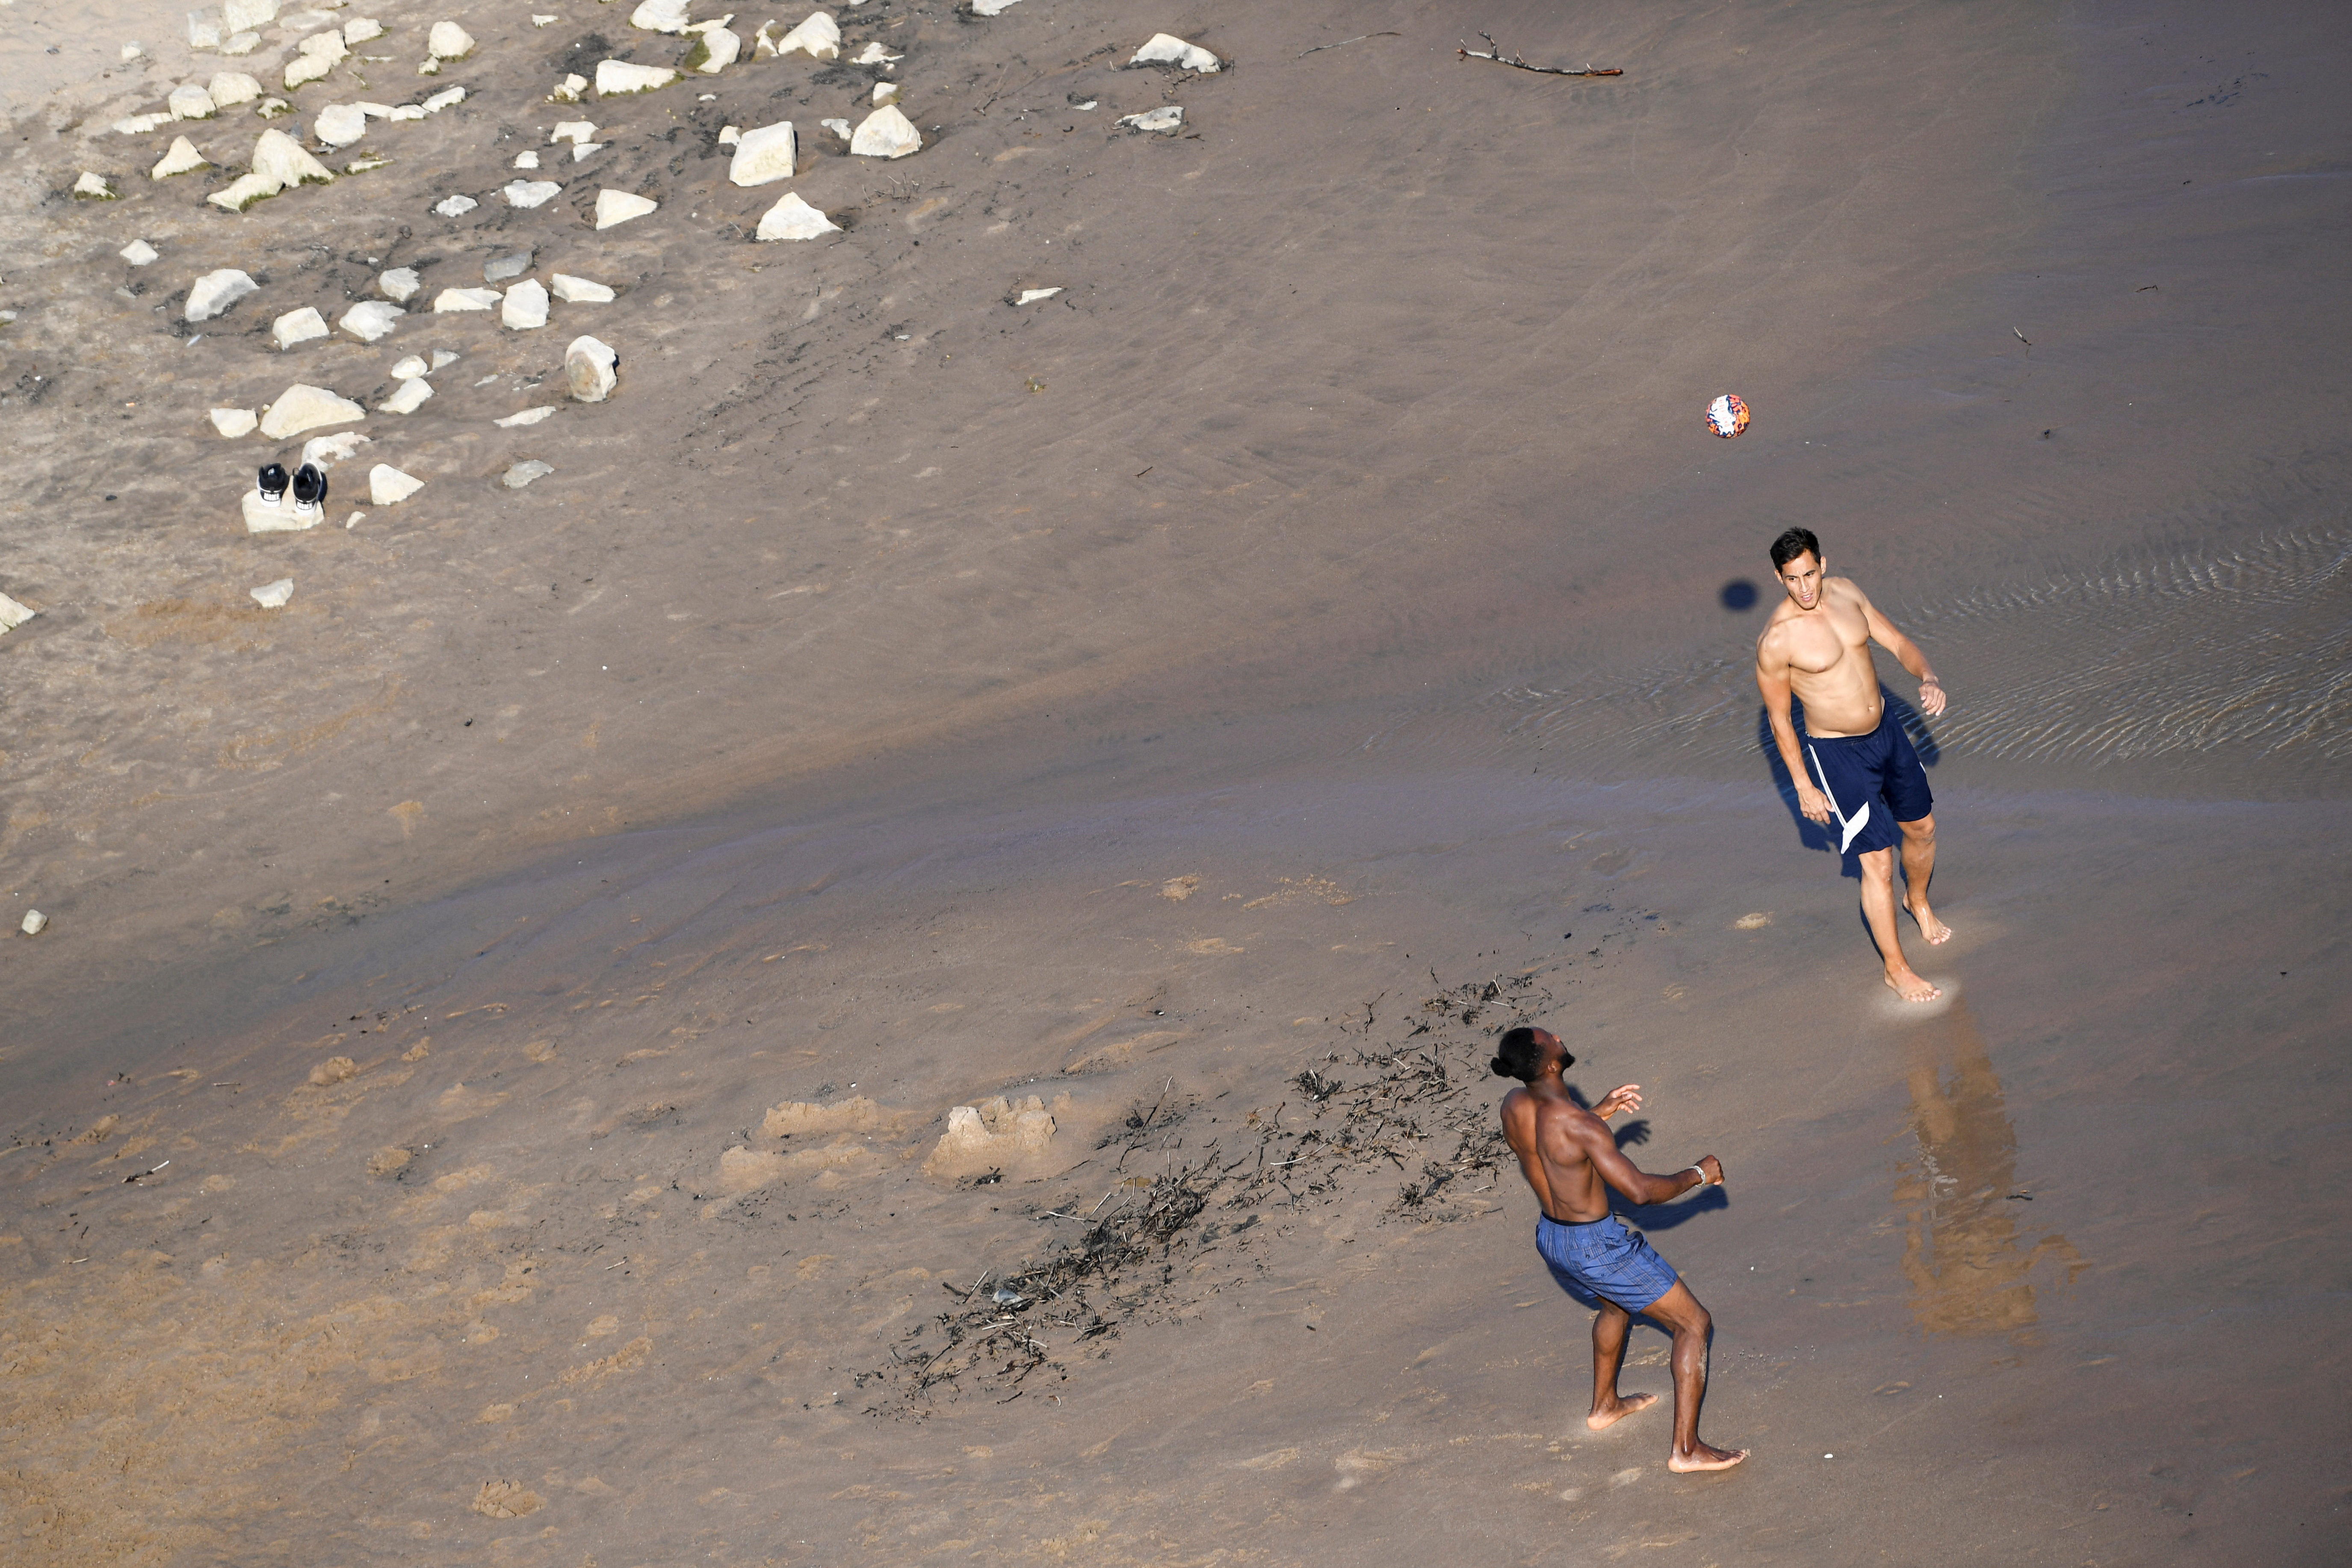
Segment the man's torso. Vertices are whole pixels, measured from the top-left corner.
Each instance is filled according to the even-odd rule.
[[[1563,1223],[1582,1223],[1607,1214],[1609,1206],[1604,1184],[1590,1162],[1580,1157],[1572,1163],[1557,1162],[1543,1154],[1545,1122],[1550,1118],[1587,1114],[1571,1103],[1558,1103],[1518,1089],[1507,1097],[1501,1110],[1507,1139],[1519,1159],[1524,1174],[1546,1215]]]
[[[1785,659],[1793,695],[1802,704],[1806,732],[1820,738],[1868,735],[1876,730],[1883,715],[1883,700],[1868,646],[1870,635],[1859,592],[1847,580],[1832,578],[1824,581],[1822,605],[1811,613],[1784,601],[1763,635],[1767,646]]]

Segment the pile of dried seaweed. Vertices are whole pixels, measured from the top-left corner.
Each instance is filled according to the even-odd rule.
[[[1182,1307],[1179,1289],[1205,1292],[1213,1283],[1180,1284],[1175,1264],[1231,1239],[1238,1251],[1264,1241],[1272,1215],[1338,1201],[1369,1181],[1404,1179],[1382,1212],[1382,1222],[1437,1223],[1486,1211],[1454,1200],[1490,1190],[1508,1150],[1496,1126],[1486,1064],[1495,1035],[1536,1015],[1552,1000],[1533,976],[1511,974],[1436,992],[1389,1028],[1401,1037],[1378,1048],[1358,1044],[1289,1080],[1296,1095],[1248,1114],[1243,1149],[1229,1153],[1222,1137],[1177,1165],[1172,1148],[1160,1175],[1127,1175],[1087,1213],[1045,1210],[1039,1219],[1085,1225],[1083,1234],[1009,1271],[983,1273],[970,1288],[942,1283],[955,1304],[903,1332],[886,1364],[855,1375],[871,1415],[919,1415],[935,1399],[979,1394],[1003,1403],[1023,1396],[1033,1378],[1066,1379],[1070,1360],[1143,1314]],[[1185,1117],[1162,1101],[1140,1106],[1103,1141],[1123,1145],[1118,1163]],[[1379,1025],[1378,998],[1348,1031],[1368,1041]]]

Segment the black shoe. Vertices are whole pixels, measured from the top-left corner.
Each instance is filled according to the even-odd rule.
[[[296,517],[316,520],[320,515],[329,488],[326,474],[313,464],[304,463],[296,471],[292,483],[296,501],[295,513]]]
[[[273,463],[262,468],[258,472],[257,488],[259,496],[264,504],[274,507],[280,503],[288,488],[289,481],[286,469],[280,464]]]

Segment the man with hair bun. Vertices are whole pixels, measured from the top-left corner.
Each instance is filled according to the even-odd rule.
[[[1499,1110],[1505,1134],[1540,1206],[1537,1247],[1556,1281],[1575,1299],[1599,1308],[1592,1325],[1593,1398],[1587,1426],[1597,1432],[1656,1402],[1654,1394],[1619,1394],[1617,1382],[1633,1315],[1644,1315],[1672,1331],[1675,1419],[1668,1468],[1679,1472],[1727,1469],[1747,1458],[1748,1451],[1715,1449],[1697,1437],[1712,1318],[1675,1273],[1638,1232],[1629,1231],[1610,1209],[1610,1188],[1639,1205],[1655,1205],[1724,1179],[1721,1163],[1712,1153],[1673,1175],[1645,1174],[1622,1154],[1606,1124],[1610,1116],[1641,1108],[1639,1085],[1621,1085],[1588,1111],[1569,1095],[1561,1071],[1574,1061],[1556,1037],[1540,1028],[1517,1027],[1501,1036],[1490,1069],[1522,1082],[1506,1096]]]

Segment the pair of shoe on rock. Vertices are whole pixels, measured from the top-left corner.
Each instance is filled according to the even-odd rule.
[[[300,464],[291,479],[297,518],[314,521],[320,516],[329,488],[326,473],[311,462]],[[273,508],[279,506],[289,488],[289,476],[282,465],[273,463],[260,468],[257,480],[258,494],[263,503]]]

